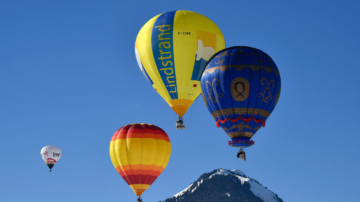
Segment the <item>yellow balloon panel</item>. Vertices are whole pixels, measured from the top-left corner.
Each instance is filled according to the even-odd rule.
[[[147,22],[140,31],[136,39],[135,48],[136,55],[139,66],[147,80],[151,83],[154,88],[179,116],[183,116],[194,101],[201,93],[200,84],[201,76],[206,64],[212,55],[225,48],[225,43],[224,38],[220,30],[214,22],[202,15],[194,12],[181,10],[164,13],[156,16]]]

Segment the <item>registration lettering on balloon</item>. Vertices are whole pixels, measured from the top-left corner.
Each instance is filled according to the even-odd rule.
[[[230,86],[231,92],[232,97],[236,100],[238,101],[242,101],[246,100],[249,95],[250,90],[250,86],[248,81],[245,78],[241,77],[237,77],[232,81]]]
[[[218,97],[223,98],[224,96],[224,94],[223,93],[219,93],[219,95],[216,91],[216,88],[213,88],[218,85],[219,85],[219,81],[218,79],[214,79],[211,84],[209,81],[205,81],[207,82],[205,83],[210,85],[210,91],[208,99],[212,101],[214,103],[215,103],[219,102]],[[208,88],[208,85],[206,85],[206,88]],[[214,94],[214,97],[211,95]]]
[[[271,95],[270,86],[272,84],[273,89],[275,85],[275,81],[273,80],[272,79],[269,83],[268,80],[266,78],[262,78],[260,83],[262,84],[260,85],[265,85],[266,82],[266,87],[264,91],[265,92],[259,93],[258,92],[258,97],[263,97],[262,102],[266,102],[265,103],[269,101],[269,99],[271,99],[274,97]],[[266,92],[268,92],[268,96],[264,96],[266,95]]]
[[[178,32],[178,35],[191,35],[191,32],[186,32],[182,31],[184,32]]]

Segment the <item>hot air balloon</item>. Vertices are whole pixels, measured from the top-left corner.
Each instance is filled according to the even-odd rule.
[[[237,157],[246,160],[244,149],[255,144],[251,139],[260,128],[265,126],[267,120],[277,103],[280,95],[281,85],[281,81],[279,71],[276,65],[269,55],[258,49],[244,46],[238,47],[231,47],[220,51],[211,58],[202,76],[201,83],[201,87],[205,104],[211,114],[215,120],[217,127],[222,127],[232,140],[227,143],[231,146],[240,148]]]
[[[61,151],[58,147],[54,146],[46,146],[42,148],[40,153],[42,158],[49,168],[50,169],[50,173],[53,167],[59,160],[61,156]]]
[[[225,47],[225,43],[224,38],[220,30],[214,22],[202,15],[191,11],[178,10],[160,14],[152,18],[141,28],[136,39],[135,46],[135,53],[138,64],[144,76],[152,86],[179,116],[176,123],[177,129],[184,129],[185,125],[183,121],[183,116],[194,101],[201,93],[200,84],[201,76],[206,64],[209,60],[211,56]]]
[[[171,144],[168,135],[160,128],[154,125],[148,124],[129,124],[118,129],[113,136],[110,143],[110,157],[114,166],[118,172],[139,198],[137,199],[141,201],[140,197],[147,188],[153,183],[166,167],[170,158],[171,150]]]

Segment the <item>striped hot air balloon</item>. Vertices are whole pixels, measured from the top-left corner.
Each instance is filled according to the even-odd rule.
[[[201,94],[200,83],[202,73],[211,56],[225,47],[225,41],[222,33],[218,26],[208,18],[195,12],[180,10],[166,12],[158,15],[149,20],[140,30],[136,39],[135,46],[136,59],[142,72],[151,85],[179,116],[177,124],[178,130],[186,128],[182,121],[182,117],[195,100]]]
[[[117,171],[131,188],[132,188],[136,195],[140,197],[145,190],[153,183],[166,167],[170,158],[171,150],[171,144],[168,135],[160,128],[154,125],[148,124],[129,124],[118,129],[113,136],[110,143],[110,157],[113,164]]]

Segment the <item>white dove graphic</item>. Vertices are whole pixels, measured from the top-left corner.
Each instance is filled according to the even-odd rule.
[[[204,47],[202,40],[199,39],[198,42],[198,50],[196,52],[197,56],[196,60],[200,60],[202,58],[208,62],[211,57],[211,56],[215,54],[215,52],[214,48],[209,46],[210,47]]]

